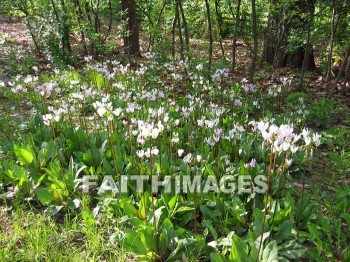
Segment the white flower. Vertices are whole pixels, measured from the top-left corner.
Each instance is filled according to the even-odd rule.
[[[139,158],[143,158],[145,154],[144,150],[139,150],[136,152]]]
[[[151,152],[150,148],[147,148],[146,152],[145,150],[145,156],[148,158],[150,158],[151,154]]]
[[[177,133],[173,132],[173,136],[171,140],[172,143],[176,143],[175,144],[179,142],[179,133]]]
[[[203,69],[203,65],[202,64],[198,64],[196,67],[197,70],[200,71]]]
[[[100,117],[103,117],[107,111],[104,107],[101,107],[97,109],[97,112]]]
[[[189,163],[190,163],[192,159],[192,155],[193,154],[189,153],[184,157],[183,161],[188,164]]]
[[[251,168],[252,167],[255,167],[257,162],[255,158],[253,158],[250,163]]]
[[[314,133],[312,139],[316,146],[317,148],[319,146],[321,142],[320,141],[320,135],[318,133]]]
[[[201,155],[197,155],[196,158],[198,163],[200,163],[202,159],[202,156]]]
[[[158,155],[159,153],[159,149],[155,147],[156,148],[152,148],[152,151],[151,151],[153,155]]]
[[[285,162],[287,166],[291,166],[291,165],[293,161],[293,159],[286,159]]]
[[[117,116],[117,117],[120,116],[123,111],[123,109],[122,108],[118,108],[114,110],[113,113],[113,114]]]
[[[49,126],[50,125],[50,121],[54,119],[53,118],[52,114],[47,114],[43,115],[43,121],[46,126]]]
[[[184,150],[182,149],[178,149],[178,156],[181,157],[184,152]]]

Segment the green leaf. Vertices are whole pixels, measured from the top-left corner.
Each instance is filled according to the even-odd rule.
[[[42,205],[48,205],[53,199],[52,193],[48,190],[44,188],[36,188],[35,191],[38,198],[38,199]]]
[[[211,253],[210,256],[211,261],[220,262],[226,262],[228,261],[222,254],[218,253]]]
[[[123,246],[127,251],[131,251],[137,254],[144,255],[148,254],[147,253],[147,249],[144,245],[141,239],[142,232],[136,232],[135,230],[127,229],[126,230],[126,235],[124,241]]]
[[[346,220],[346,222],[348,225],[349,227],[350,225],[350,214],[344,213],[340,216],[340,217]]]
[[[278,253],[277,242],[274,240],[267,245],[263,251],[262,257],[262,261],[265,262],[273,262],[278,261]]]
[[[285,221],[281,224],[278,227],[278,232],[275,236],[274,239],[279,243],[294,235],[291,232],[293,228],[294,220],[290,219],[290,220]]]
[[[31,152],[27,150],[16,145],[14,145],[14,147],[15,153],[19,161],[20,161],[21,165],[27,165],[31,164],[34,158]]]
[[[279,256],[281,256],[289,260],[295,260],[299,258],[304,255],[307,250],[307,248],[298,243],[294,240],[292,240],[285,243],[278,247],[278,252]]]
[[[229,259],[235,261],[240,262],[244,262],[248,260],[247,251],[247,246],[238,235],[235,234],[233,237],[232,242],[231,255],[230,253]]]
[[[144,246],[147,250],[147,252],[157,252],[156,242],[154,238],[154,229],[150,227],[146,227],[143,231],[142,229],[141,240]]]

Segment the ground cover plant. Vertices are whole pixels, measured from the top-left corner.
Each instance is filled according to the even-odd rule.
[[[270,1],[260,0],[194,0],[138,0],[2,0],[0,4],[0,261],[350,261],[350,139],[349,86],[350,82],[349,1],[297,0]]]
[[[323,257],[349,257],[348,235],[349,218],[347,201],[340,196],[349,196],[349,187],[337,189],[337,195],[341,200],[334,209],[342,214],[334,221],[319,211],[320,205],[311,200],[305,190],[305,184],[314,152],[320,144],[320,134],[304,126],[308,114],[305,94],[289,94],[290,79],[282,79],[282,84],[265,91],[246,81],[227,85],[227,68],[218,69],[209,77],[202,65],[186,61],[161,61],[156,54],[148,54],[149,58],[135,70],[116,61],[101,63],[89,63],[81,70],[59,70],[39,76],[16,77],[11,89],[3,89],[5,119],[1,136],[1,190],[14,189],[11,194],[1,194],[5,198],[15,198],[15,204],[42,208],[47,216],[60,217],[69,214],[86,239],[94,232],[113,249],[119,250],[116,254],[107,252],[101,243],[94,243],[104,257],[130,253],[138,259],[151,261],[198,260],[227,261],[286,261],[303,258],[318,260]],[[7,102],[18,103],[24,100],[33,107],[33,118],[18,126],[8,119],[11,114]],[[137,186],[136,181],[128,183],[123,192],[121,179],[130,179],[140,175],[144,176],[143,191]],[[14,245],[3,240],[2,257],[9,259],[14,253]],[[155,190],[152,183],[154,178],[160,181],[167,179],[170,189],[162,185]],[[53,252],[39,244],[31,252],[42,252],[49,257]],[[303,188],[292,187],[292,176],[301,176]],[[59,229],[49,224],[50,241],[57,236]],[[190,178],[189,184],[184,183],[176,192],[176,182]],[[279,106],[286,101],[294,110],[284,110]],[[94,180],[95,186],[89,187],[85,179]],[[107,216],[107,231],[100,235]],[[60,252],[62,258],[66,255],[72,259],[76,255]],[[336,239],[330,230],[336,230]]]

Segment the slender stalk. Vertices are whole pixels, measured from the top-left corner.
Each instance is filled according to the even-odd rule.
[[[262,225],[262,229],[261,234],[259,247],[257,255],[256,261],[258,261],[260,256],[260,253],[262,246],[264,232],[266,219],[267,214],[267,210],[268,198],[270,190],[270,179],[273,168],[274,153],[272,151],[270,154],[270,162],[268,174],[268,186],[267,193],[265,198],[264,213]]]
[[[119,175],[116,159],[116,155],[114,145],[112,129],[112,123],[109,123],[108,121],[107,126],[107,130],[109,138],[110,145],[112,154],[113,162],[115,169],[116,177],[120,176]]]
[[[298,213],[296,226],[298,227],[299,226],[301,211],[303,209],[304,201],[305,185],[306,170],[306,166],[308,162],[309,158],[310,150],[308,149],[305,162],[304,164],[303,173],[302,188],[301,205],[299,209],[299,211]]]
[[[282,183],[284,176],[284,169],[286,156],[285,153],[282,161],[281,175],[280,176],[279,185],[277,191],[276,201],[275,204],[272,218],[271,223],[272,225],[274,221],[274,219],[276,214],[277,204],[279,200],[279,196],[281,189],[280,191],[282,184]],[[269,241],[271,237],[271,233],[269,236]]]

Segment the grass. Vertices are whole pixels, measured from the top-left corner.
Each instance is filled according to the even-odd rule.
[[[74,214],[67,214],[60,218],[54,218],[28,204],[21,205],[8,210],[4,208],[0,211],[0,261],[7,261],[129,261],[133,258],[127,254],[110,239],[111,232],[115,230],[114,220],[106,216],[98,217],[98,223],[89,223],[89,219],[92,215],[87,208]]]

